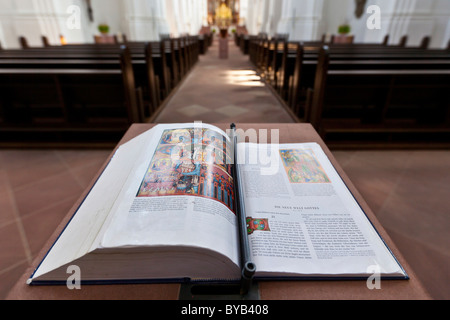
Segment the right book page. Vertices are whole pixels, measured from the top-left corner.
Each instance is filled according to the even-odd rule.
[[[378,272],[381,277],[407,278],[406,274],[358,204],[320,146],[316,143],[268,145],[262,144],[240,143],[238,147],[238,170],[240,170],[244,194],[248,237],[253,260],[257,266],[257,278],[306,277],[366,278]]]

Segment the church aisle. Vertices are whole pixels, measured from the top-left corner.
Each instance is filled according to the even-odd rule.
[[[201,56],[198,62],[174,94],[167,102],[160,114],[155,117],[153,123],[172,123],[201,121],[207,123],[229,123],[233,122],[250,123],[293,123],[297,122],[286,110],[266,85],[261,81],[248,57],[242,54],[240,50],[230,38],[228,59],[219,59],[219,48],[218,39],[216,38],[206,54]]]

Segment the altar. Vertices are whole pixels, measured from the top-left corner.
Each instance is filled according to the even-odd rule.
[[[233,20],[233,13],[230,7],[223,1],[220,6],[216,9],[215,14],[215,21],[217,25],[220,30],[219,35],[219,59],[228,59],[228,54],[229,46],[228,48],[229,36],[229,29]]]

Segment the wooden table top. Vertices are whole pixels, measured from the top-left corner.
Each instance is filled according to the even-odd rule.
[[[359,193],[355,188],[330,151],[310,124],[237,124],[237,128],[248,129],[255,129],[257,133],[262,129],[269,130],[267,136],[271,137],[271,130],[279,130],[280,143],[295,143],[314,142],[319,143],[346,184],[379,233],[410,277],[410,280],[381,280],[381,290],[369,290],[365,281],[265,281],[259,282],[259,292],[261,300],[332,300],[336,299],[379,300],[395,300],[430,299],[429,295],[407,262],[403,257],[387,233]],[[26,281],[43,258],[57,238],[89,191],[90,186],[71,209],[38,255],[9,293],[7,299],[42,299],[46,300],[59,299],[82,300],[100,299],[115,300],[177,300],[179,296],[180,284],[146,284],[106,285],[90,285],[82,286],[81,290],[70,290],[65,286],[27,286]],[[130,127],[118,146],[152,128],[155,124],[136,124]],[[229,128],[229,124],[214,124],[224,130]],[[92,180],[93,185],[97,177]],[[102,172],[103,168],[98,173]]]

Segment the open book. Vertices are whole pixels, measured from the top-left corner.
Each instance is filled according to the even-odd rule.
[[[157,126],[119,147],[85,199],[29,280],[29,284],[65,283],[69,276],[67,268],[73,265],[80,267],[82,283],[145,282],[240,282],[243,261],[242,236],[248,244],[248,258],[256,267],[255,279],[369,278],[377,269],[381,277],[408,279],[407,275],[372,225],[319,145],[315,143],[297,144],[273,144],[235,143],[228,134],[216,127],[204,124],[174,124]],[[244,211],[245,232],[240,234],[238,209]]]

